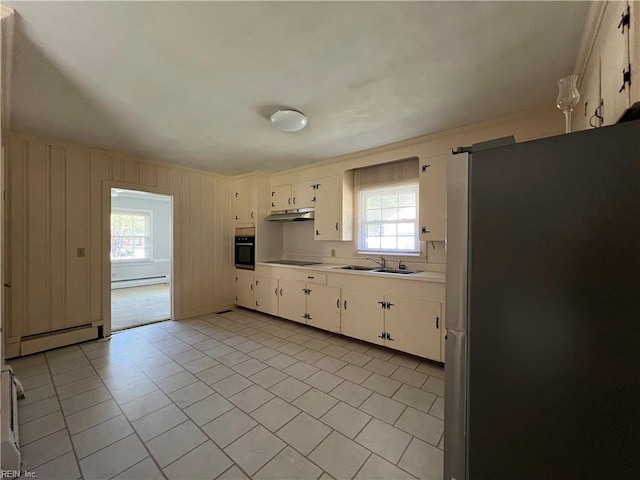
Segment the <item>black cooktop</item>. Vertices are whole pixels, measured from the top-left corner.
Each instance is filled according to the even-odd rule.
[[[274,261],[269,261],[264,263],[266,263],[288,265],[301,266],[305,266],[321,264],[321,262],[306,261],[288,260],[278,260]]]

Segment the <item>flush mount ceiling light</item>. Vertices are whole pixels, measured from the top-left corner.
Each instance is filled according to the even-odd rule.
[[[280,130],[286,132],[296,132],[301,130],[306,126],[308,121],[305,115],[297,110],[289,109],[280,109],[273,113],[270,118],[271,124]]]

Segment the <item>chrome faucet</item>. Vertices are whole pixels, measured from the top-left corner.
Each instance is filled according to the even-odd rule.
[[[366,259],[371,260],[378,264],[381,268],[386,268],[386,261],[383,257],[379,257],[380,259],[381,260],[377,260],[371,257],[366,257]]]

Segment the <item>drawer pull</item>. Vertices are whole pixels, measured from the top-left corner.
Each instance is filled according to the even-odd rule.
[[[307,276],[308,279],[313,279],[316,277],[312,276]]]

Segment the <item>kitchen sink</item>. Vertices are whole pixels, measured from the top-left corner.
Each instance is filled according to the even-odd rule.
[[[416,270],[396,269],[384,268],[380,268],[376,269],[370,271],[377,273],[384,273],[403,274],[412,274],[421,272],[418,270]]]
[[[370,271],[375,270],[371,267],[362,266],[354,265],[347,265],[349,266],[337,267],[335,268],[340,269],[351,270],[364,271]]]

